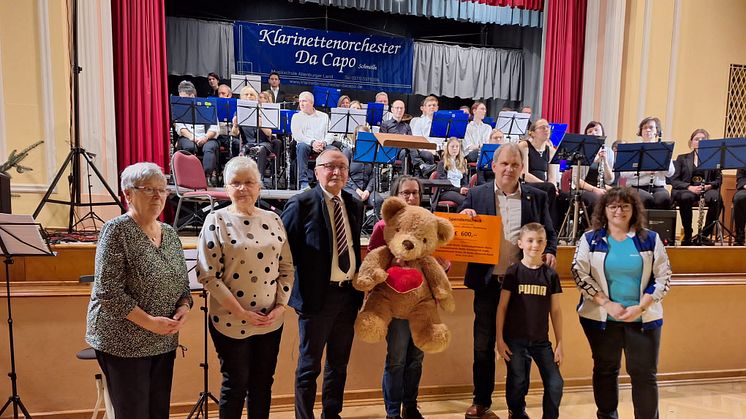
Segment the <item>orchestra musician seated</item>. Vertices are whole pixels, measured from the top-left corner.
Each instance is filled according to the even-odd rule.
[[[637,172],[620,172],[620,184],[636,188],[646,209],[670,209],[672,204],[671,196],[666,189],[666,178],[674,175],[675,168],[672,159],[669,164],[668,170],[654,171],[643,171],[638,174]],[[659,141],[662,134],[662,129],[660,119],[656,117],[646,117],[640,122],[637,135],[641,137],[643,143],[649,143]]]
[[[698,168],[700,164],[698,150],[700,142],[709,140],[709,133],[704,129],[697,129],[691,134],[688,144],[691,152],[679,155],[674,162],[675,172],[671,179],[673,201],[678,205],[684,234],[681,244],[685,246],[694,245],[713,245],[712,241],[708,238],[712,233],[721,208],[720,188],[722,181],[722,174],[720,170],[703,170]],[[698,226],[697,240],[692,242],[693,228],[692,224],[693,220],[692,209],[699,202],[707,207],[707,215],[703,226],[701,222],[703,214],[700,214],[700,222]],[[703,206],[700,211],[704,210]]]
[[[314,97],[312,93],[307,91],[302,91],[299,96],[299,107],[300,111],[293,116],[291,123],[291,131],[293,139],[296,141],[296,164],[300,189],[303,190],[309,188],[309,182],[314,179],[314,175],[313,170],[308,168],[308,160],[313,153],[321,153],[324,149],[335,148],[327,142],[327,134],[329,123],[329,117],[325,112],[317,111],[314,107]]]
[[[218,133],[217,118],[214,124],[194,124],[174,123],[174,129],[178,136],[176,146],[176,150],[185,150],[197,156],[200,152],[202,156],[202,163],[205,175],[209,183],[213,186],[217,186],[217,155],[219,148],[219,144],[217,140]],[[188,97],[192,98],[196,97],[196,90],[194,84],[186,80],[181,82],[178,87],[178,93],[180,97]]]
[[[436,171],[438,175],[438,179],[446,179],[450,182],[452,186],[443,188],[440,195],[440,200],[451,201],[455,202],[459,208],[463,204],[465,197],[468,192],[469,179],[467,162],[461,149],[461,140],[452,136],[446,143],[446,152],[443,159],[439,162]]]
[[[273,137],[271,129],[262,127],[261,113],[257,113],[257,123],[258,127],[239,126],[236,115],[233,119],[233,126],[231,132],[231,136],[240,137],[242,146],[239,155],[250,157],[256,161],[259,172],[261,176],[264,187],[268,188],[270,185],[264,178],[265,171],[271,154],[279,157],[282,146],[281,141]],[[257,101],[260,105],[266,103],[270,103],[271,95],[264,93],[259,95],[251,86],[244,86],[240,92],[240,100]]]

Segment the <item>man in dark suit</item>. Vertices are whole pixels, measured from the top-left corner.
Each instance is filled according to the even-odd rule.
[[[714,243],[708,238],[712,233],[717,219],[720,213],[721,203],[720,188],[722,181],[722,175],[720,170],[699,170],[698,147],[700,141],[705,141],[710,136],[705,129],[699,129],[694,131],[689,141],[689,147],[693,150],[689,153],[679,155],[674,162],[675,171],[670,180],[672,187],[671,198],[679,207],[684,235],[681,245],[688,246],[695,244],[700,245],[711,245]],[[694,244],[692,241],[693,228],[692,224],[693,218],[692,210],[694,205],[698,205],[702,193],[708,210],[702,230]]]
[[[316,381],[321,371],[322,356],[326,347],[326,360],[322,393],[322,418],[338,418],[342,409],[343,395],[354,332],[353,326],[364,295],[351,287],[351,281],[360,265],[360,234],[363,211],[363,204],[343,189],[348,179],[349,162],[342,152],[335,149],[322,151],[316,161],[315,173],[319,182],[318,186],[295,196],[289,200],[282,215],[296,269],[294,287],[288,304],[298,312],[300,341],[295,387],[295,403],[296,419],[314,418],[313,409],[316,393]]]
[[[269,91],[270,90],[273,96],[274,103],[279,103],[285,101],[286,94],[285,91],[281,90],[280,85],[280,75],[276,72],[270,72],[268,79],[268,83],[270,87]]]
[[[547,233],[547,246],[545,252],[545,263],[553,268],[556,264],[556,234],[552,224],[545,192],[525,184],[519,184],[519,177],[523,169],[523,160],[520,148],[516,144],[508,143],[500,146],[495,153],[492,168],[496,180],[470,189],[461,208],[461,213],[474,217],[480,215],[501,215],[502,222],[501,240],[499,258],[494,265],[471,263],[467,265],[464,282],[467,287],[474,290],[474,351],[473,372],[474,394],[473,403],[467,410],[465,415],[466,419],[474,419],[494,415],[490,411],[495,380],[496,315],[501,284],[506,268],[520,260],[520,251],[517,245],[518,234],[521,226],[531,222],[538,222],[544,225]],[[513,412],[513,416],[521,416],[521,412]]]

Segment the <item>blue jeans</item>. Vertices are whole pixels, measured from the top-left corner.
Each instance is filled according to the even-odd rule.
[[[389,325],[387,337],[387,354],[382,383],[384,401],[387,416],[400,416],[402,404],[406,410],[416,408],[417,404],[418,388],[422,372],[422,362],[425,354],[413,344],[408,320],[394,318]]]
[[[559,418],[559,407],[563,392],[563,381],[558,367],[554,360],[554,355],[551,344],[548,340],[540,341],[531,341],[520,339],[504,339],[512,353],[510,361],[506,361],[507,370],[506,391],[506,401],[512,418],[519,419],[528,418],[525,414],[525,397],[528,391],[530,382],[531,359],[537,364],[544,385],[543,406],[543,418]]]

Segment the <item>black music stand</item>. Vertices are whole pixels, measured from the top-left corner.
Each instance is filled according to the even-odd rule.
[[[640,188],[639,181],[640,171],[668,171],[674,147],[674,143],[660,142],[653,143],[624,143],[618,145],[616,158],[613,171],[618,172],[636,172],[638,180],[636,187]],[[648,187],[652,187],[652,178],[651,183]]]
[[[495,152],[499,148],[500,144],[488,144],[490,143],[481,145],[479,157],[477,161],[477,169],[484,171],[493,170],[491,168]]]
[[[730,138],[726,139],[718,139],[701,141],[697,151],[699,160],[699,164],[698,168],[704,170],[715,170],[738,169],[746,168],[746,138]],[[714,225],[716,233],[716,238],[722,246],[724,242],[723,229],[728,233],[729,238],[732,238],[734,234],[724,225],[719,216],[716,220],[703,228],[705,230]],[[724,217],[724,210],[720,215]],[[702,237],[697,237],[700,242]]]
[[[199,365],[203,370],[203,388],[197,400],[186,419],[197,418],[208,418],[209,402],[211,399],[216,405],[220,405],[218,399],[209,391],[208,356],[208,334],[209,322],[207,292],[205,288],[198,282],[195,270],[196,268],[197,254],[197,250],[185,250],[184,253],[188,269],[190,291],[199,291],[200,296],[203,300],[203,304],[200,308],[203,312],[204,329],[203,344],[203,360]]]
[[[376,187],[376,193],[379,188],[379,178],[378,173],[380,168],[379,164],[393,164],[396,160],[399,148],[393,147],[386,147],[382,145],[373,133],[361,131],[357,133],[354,151],[353,160],[358,162],[373,164],[374,168],[373,172],[374,180]],[[373,195],[374,211],[374,221],[377,221],[381,218],[376,210],[375,195]]]
[[[468,115],[460,110],[455,111],[438,111],[433,114],[433,119],[429,136],[436,138],[447,138],[454,137],[462,139],[464,138],[468,122]]]
[[[313,91],[314,103],[317,107],[321,107],[329,109],[336,107],[339,100],[341,96],[341,90],[336,88],[318,86],[314,86]]]
[[[587,226],[591,226],[587,208],[581,199],[582,191],[579,187],[581,166],[590,166],[604,143],[605,137],[574,134],[566,134],[561,141],[550,163],[559,165],[562,160],[566,161],[573,166],[573,179],[571,183],[571,191],[572,203],[565,216],[557,235],[559,240],[565,239],[570,245],[574,245],[582,232],[579,228],[580,216],[582,212]]]
[[[13,418],[19,418],[19,408],[25,418],[32,418],[22,402],[17,387],[17,376],[15,364],[15,355],[10,280],[10,271],[9,267],[13,262],[13,256],[55,256],[54,252],[50,249],[48,241],[44,238],[42,229],[40,224],[35,222],[30,215],[17,215],[1,214],[0,219],[0,248],[5,259],[5,276],[8,317],[8,328],[11,370],[8,375],[11,381],[11,395],[0,410],[0,417],[13,404]]]

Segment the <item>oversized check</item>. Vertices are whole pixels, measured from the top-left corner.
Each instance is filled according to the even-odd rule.
[[[437,249],[434,255],[451,261],[470,262],[488,264],[496,264],[499,256],[500,242],[502,224],[500,216],[480,215],[472,219],[469,215],[460,214],[436,212],[437,216],[448,219],[453,225],[455,232],[454,239],[448,244]]]

